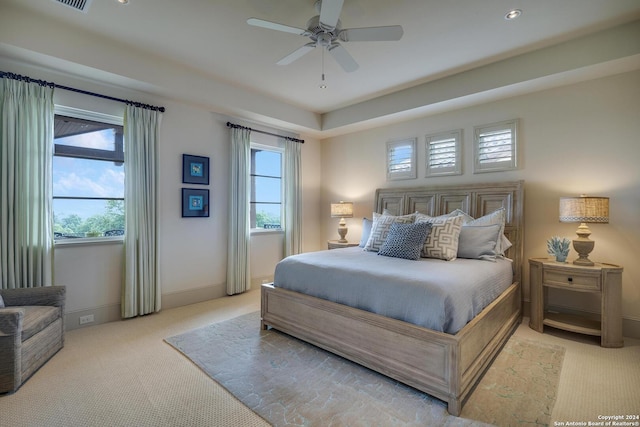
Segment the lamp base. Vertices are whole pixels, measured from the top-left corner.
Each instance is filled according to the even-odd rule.
[[[595,242],[591,240],[586,237],[580,237],[580,238],[573,240],[573,246],[579,256],[578,259],[574,260],[572,264],[583,266],[593,266],[595,263],[589,260],[588,256],[594,248]]]
[[[346,223],[344,219],[345,218],[341,218],[340,223],[339,221],[338,233],[340,236],[340,240],[339,238],[338,243],[345,243],[349,242],[345,238],[348,231],[348,228],[346,227]]]

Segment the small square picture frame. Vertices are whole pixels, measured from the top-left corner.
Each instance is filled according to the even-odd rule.
[[[187,154],[183,154],[183,168],[182,182],[186,184],[192,184],[209,185],[209,157],[191,155]]]
[[[182,188],[182,218],[194,217],[205,218],[209,217],[209,189]]]

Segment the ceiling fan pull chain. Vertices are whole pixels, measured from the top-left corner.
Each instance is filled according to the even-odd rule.
[[[319,87],[322,89],[326,89],[327,87],[326,83],[325,83],[324,64],[324,56],[325,50],[323,47],[322,52],[322,68],[321,83]]]

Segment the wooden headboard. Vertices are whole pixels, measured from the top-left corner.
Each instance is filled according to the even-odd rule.
[[[392,215],[402,215],[417,212],[432,216],[436,216],[449,213],[456,209],[460,209],[477,219],[500,208],[504,208],[506,212],[505,234],[513,245],[507,252],[507,256],[513,260],[514,276],[514,281],[521,282],[523,258],[524,222],[524,212],[523,208],[524,194],[524,181],[473,184],[403,188],[393,188],[377,189],[374,210],[381,214],[385,209]]]

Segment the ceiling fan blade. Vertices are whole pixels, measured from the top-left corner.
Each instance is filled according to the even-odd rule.
[[[390,26],[370,27],[345,29],[341,30],[338,36],[340,40],[347,42],[354,41],[396,41],[401,39],[403,35],[403,28],[399,24],[394,26]]]
[[[250,18],[247,20],[247,24],[254,26],[290,33],[300,35],[307,36],[312,35],[306,30],[302,29],[281,24],[269,21],[267,21],[255,18]]]
[[[344,0],[321,0],[320,18],[319,19],[320,23],[327,27],[331,29],[335,28],[338,22],[342,9]]]
[[[327,49],[329,52],[342,68],[347,72],[352,72],[358,69],[360,67],[357,63],[344,47],[337,43],[335,43],[330,46]]]
[[[305,45],[299,48],[290,54],[286,56],[277,62],[278,65],[287,65],[298,59],[316,47],[316,44],[312,42]]]

